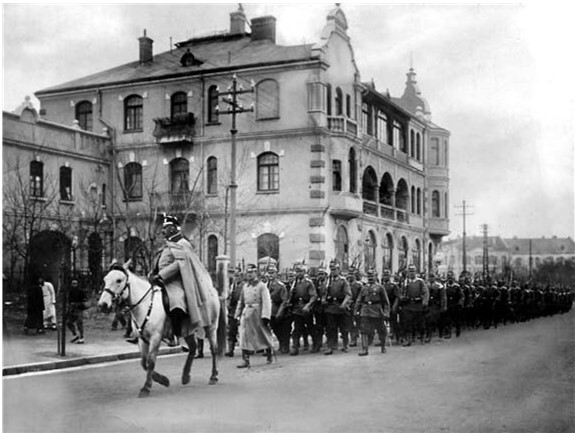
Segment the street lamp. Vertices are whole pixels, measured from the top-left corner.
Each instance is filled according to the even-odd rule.
[[[62,293],[63,304],[62,311],[62,324],[60,328],[61,336],[59,340],[60,343],[59,348],[59,355],[66,356],[66,326],[67,322],[68,302],[68,297],[69,285],[72,278],[75,278],[76,268],[76,250],[78,246],[78,237],[74,235],[72,238],[71,247],[72,252],[71,263],[72,272],[71,278],[69,278],[64,281],[64,285]]]

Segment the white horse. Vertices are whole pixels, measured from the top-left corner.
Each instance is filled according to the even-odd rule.
[[[145,383],[138,396],[145,397],[149,395],[153,380],[167,387],[170,383],[168,378],[155,371],[156,359],[163,338],[169,335],[171,327],[171,321],[164,307],[160,287],[151,285],[147,280],[131,272],[128,268],[129,262],[123,265],[114,264],[104,278],[105,285],[97,306],[104,312],[110,311],[114,302],[123,302],[129,309],[139,337],[139,347],[141,355],[141,365],[147,374]],[[218,380],[217,358],[221,353],[225,343],[225,313],[215,288],[210,285],[207,298],[202,308],[206,308],[206,314],[209,324],[202,329],[197,330],[200,338],[205,331],[205,336],[209,341],[212,358],[212,372],[208,384],[216,384]],[[197,347],[196,331],[184,337],[189,349],[182,375],[182,384],[188,384],[190,380],[190,372]]]

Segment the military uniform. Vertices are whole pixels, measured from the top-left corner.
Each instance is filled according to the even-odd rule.
[[[296,269],[298,274],[292,284],[289,295],[288,305],[290,305],[292,315],[293,325],[292,342],[293,346],[291,354],[294,356],[299,354],[300,342],[302,336],[311,335],[315,346],[317,345],[316,336],[314,325],[312,309],[314,304],[318,298],[316,289],[313,283],[305,274],[305,270],[301,268]]]
[[[402,284],[400,288],[399,302],[400,306],[400,322],[404,341],[403,346],[409,346],[417,332],[423,341],[424,321],[429,299],[429,292],[428,287],[424,280],[415,276],[415,267],[411,266],[408,269],[408,276]]]
[[[448,275],[448,279],[445,286],[447,301],[447,310],[445,314],[445,323],[446,331],[445,338],[451,338],[452,328],[455,327],[455,331],[457,338],[460,334],[461,330],[461,316],[465,298],[461,286],[452,279],[450,275]]]
[[[447,300],[445,288],[441,283],[435,280],[433,276],[430,276],[431,280],[429,284],[429,297],[428,312],[426,318],[426,341],[429,342],[433,336],[434,331],[437,331],[439,338],[443,338],[444,326],[442,314],[447,310]]]
[[[359,280],[359,272],[354,268],[350,267],[348,277],[347,277],[351,292],[351,300],[347,317],[349,333],[351,340],[349,346],[353,347],[357,346],[357,342],[359,335],[359,331],[360,321],[358,317],[353,314],[355,308],[355,304],[360,293],[364,285]]]
[[[230,287],[227,301],[228,311],[227,337],[228,345],[228,350],[225,354],[226,357],[234,357],[234,348],[238,341],[238,321],[235,317],[235,313],[242,290],[243,282],[244,284],[241,268],[236,268],[234,279]]]
[[[368,354],[368,350],[370,335],[377,331],[381,344],[381,353],[386,352],[385,343],[387,339],[387,329],[384,321],[389,320],[390,308],[390,303],[385,288],[375,281],[374,274],[368,275],[369,281],[361,290],[355,306],[355,313],[359,315],[361,319],[360,324],[362,351],[357,355],[364,356]]]
[[[342,351],[348,352],[348,332],[346,318],[347,313],[352,294],[348,283],[346,279],[339,275],[339,265],[330,265],[331,273],[327,280],[325,292],[322,301],[326,318],[327,336],[328,349],[324,354],[331,355],[338,346],[338,332],[342,335],[343,343]]]
[[[387,270],[383,270],[383,280],[381,284],[385,288],[388,299],[389,299],[390,305],[389,323],[392,336],[399,343],[401,333],[399,325],[398,316],[398,300],[399,290],[398,285],[391,281],[390,277],[391,273]]]
[[[283,353],[289,353],[290,323],[286,317],[286,313],[289,295],[286,286],[277,277],[275,267],[268,282],[268,286],[272,303],[271,320],[271,327],[279,342],[280,350]],[[272,272],[271,271],[268,267],[268,272]]]

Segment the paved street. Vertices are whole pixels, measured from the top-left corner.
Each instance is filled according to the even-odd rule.
[[[4,377],[4,432],[191,432],[390,432],[394,433],[435,432],[567,433],[575,430],[574,414],[575,314],[572,310],[566,314],[493,329],[468,332],[458,338],[405,348],[393,347],[383,356],[373,347],[368,357],[359,358],[355,349],[348,354],[338,353],[331,357],[307,353],[297,357],[279,356],[277,363],[267,366],[263,357],[254,357],[251,370],[245,371],[236,369],[239,358],[224,358],[221,363],[219,385],[208,386],[209,358],[195,361],[191,385],[183,386],[179,383],[179,374],[184,358],[182,354],[159,357],[158,370],[170,377],[172,384],[168,389],[155,384],[148,399],[136,398],[145,377],[136,361],[124,361],[68,370]]]

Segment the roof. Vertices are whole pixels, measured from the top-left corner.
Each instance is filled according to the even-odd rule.
[[[575,254],[575,242],[570,237],[564,238],[556,238],[558,237],[546,238],[517,238],[505,239],[505,241],[509,246],[510,252],[513,254],[529,254],[530,250],[530,241],[531,243],[531,254],[536,255],[541,255],[548,254],[552,255],[563,254]]]
[[[487,236],[488,244],[488,249],[494,251],[507,251],[509,248],[506,242],[499,236]],[[483,236],[466,236],[466,250],[482,249],[484,240]],[[462,243],[462,238],[457,237],[459,238],[443,242],[442,245],[447,247],[451,245],[460,246]]]
[[[226,35],[193,39],[177,44],[175,49],[153,56],[153,62],[142,65],[139,60],[132,62],[36,92],[38,96],[65,91],[80,90],[118,84],[148,81],[227,70],[265,65],[287,63],[317,59],[317,56],[312,56],[312,44],[289,46],[277,45],[270,40],[260,40],[252,41],[250,35]],[[189,48],[194,57],[204,62],[200,65],[185,67],[181,65],[180,60]],[[134,51],[139,47],[135,42]]]

